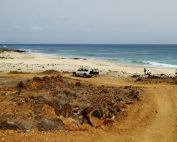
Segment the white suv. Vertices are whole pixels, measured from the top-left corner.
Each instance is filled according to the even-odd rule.
[[[88,77],[92,77],[94,75],[93,70],[93,69],[85,67],[83,67],[79,68],[76,72],[73,72],[73,76],[77,76]]]

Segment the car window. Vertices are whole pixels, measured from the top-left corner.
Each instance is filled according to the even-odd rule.
[[[77,70],[79,71],[83,71],[83,69],[81,68],[79,69]]]

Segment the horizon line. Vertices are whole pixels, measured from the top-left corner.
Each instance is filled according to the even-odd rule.
[[[0,45],[177,45],[177,43],[0,43]]]

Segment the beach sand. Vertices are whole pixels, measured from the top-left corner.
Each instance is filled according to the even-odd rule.
[[[41,54],[23,53],[16,52],[10,51],[0,52],[0,71],[5,72],[13,71],[34,72],[39,72],[47,70],[55,70],[67,72],[71,72],[76,70],[81,66],[87,66],[93,68],[97,68],[99,69],[101,74],[106,74],[116,76],[128,76],[134,74],[144,74],[143,69],[145,67],[136,66],[132,66],[121,64],[117,64],[106,61],[102,61],[87,59],[79,59],[65,58],[52,55]],[[147,69],[153,74],[164,74],[173,76],[175,73],[175,69],[171,68],[159,68],[151,67]]]

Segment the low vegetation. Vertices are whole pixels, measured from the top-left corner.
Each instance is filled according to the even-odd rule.
[[[120,87],[116,87],[96,86],[82,81],[66,78],[61,75],[56,75],[54,76],[34,77],[33,79],[18,83],[15,87],[5,87],[0,89],[0,129],[4,130],[9,129],[27,131],[34,129],[41,131],[62,130],[84,130],[88,128],[94,127],[98,127],[102,125],[107,125],[113,123],[115,119],[119,117],[123,114],[125,115],[127,106],[135,102],[136,101],[140,100],[140,95],[142,91],[138,88],[130,86]]]

